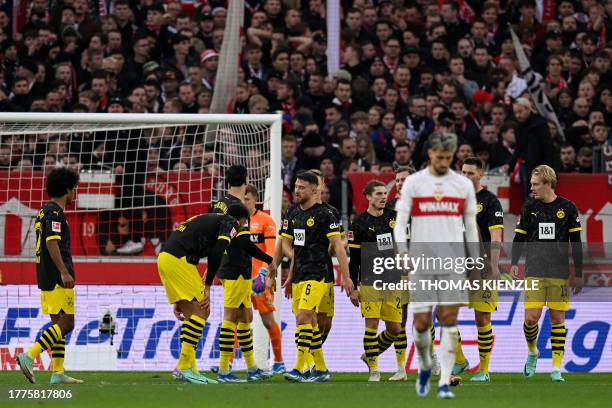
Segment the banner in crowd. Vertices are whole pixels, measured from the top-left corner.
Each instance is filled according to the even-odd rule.
[[[170,372],[176,365],[179,354],[179,323],[174,316],[162,286],[90,286],[77,286],[75,330],[67,337],[66,370],[160,370]],[[612,303],[573,303],[565,316],[568,331],[563,369],[570,372],[612,372],[612,340],[610,336],[610,320],[600,311],[612,309]],[[39,290],[31,285],[0,286],[0,370],[17,370],[16,355],[30,345],[49,324],[49,317],[41,314]],[[336,288],[336,305],[332,331],[324,346],[326,361],[330,370],[338,372],[363,372],[366,380],[365,367],[361,359],[364,323],[359,310]],[[499,309],[492,315],[495,340],[491,363],[491,372],[521,372],[527,351],[522,332],[523,310],[520,295],[514,291],[500,294]],[[212,287],[213,310],[205,326],[197,355],[199,368],[206,369],[218,362],[217,346],[222,314],[222,287]],[[466,355],[473,371],[478,368],[477,337],[472,310],[463,308],[460,315],[459,325]],[[283,333],[283,353],[286,364],[292,365],[295,358],[294,336],[295,320],[291,313],[289,301],[283,299],[281,310],[281,322]],[[551,369],[550,326],[549,315],[545,314],[542,319],[538,345],[541,355],[537,371],[546,372]],[[115,336],[99,330],[101,317],[108,311],[116,318]],[[380,357],[381,371],[395,371],[395,354],[392,348]],[[415,371],[417,362],[409,330],[407,370]],[[49,370],[51,358],[44,352],[34,363],[36,369]],[[237,370],[245,368],[239,353],[233,367]],[[413,320],[409,314],[408,325]],[[440,334],[438,328],[436,344]]]

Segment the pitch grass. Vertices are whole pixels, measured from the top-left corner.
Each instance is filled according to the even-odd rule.
[[[87,384],[62,387],[73,390],[74,398],[70,401],[10,401],[8,397],[8,389],[54,389],[49,384],[50,373],[36,373],[37,385],[30,385],[20,372],[0,372],[0,407],[27,406],[105,407],[188,408],[193,407],[286,408],[349,407],[353,408],[406,407],[482,407],[495,408],[518,407],[534,408],[549,407],[558,408],[565,407],[580,408],[609,406],[612,396],[612,374],[565,374],[566,382],[562,384],[551,383],[548,374],[538,374],[534,379],[524,380],[521,374],[496,374],[492,376],[493,382],[486,384],[475,384],[465,381],[455,389],[456,399],[451,401],[440,401],[435,398],[435,381],[429,396],[423,399],[417,398],[414,389],[415,375],[410,375],[407,382],[395,383],[384,381],[377,383],[367,383],[367,374],[333,374],[332,381],[327,383],[303,384],[289,383],[280,376],[264,382],[244,384],[194,385],[172,381],[169,373],[135,372],[69,373],[84,380]],[[390,376],[383,374],[383,381]]]

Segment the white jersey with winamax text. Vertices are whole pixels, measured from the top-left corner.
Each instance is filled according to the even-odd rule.
[[[442,176],[431,175],[429,167],[422,170],[407,177],[402,188],[401,195],[395,206],[396,211],[407,213],[411,218],[411,242],[464,242],[464,216],[476,217],[476,203],[475,192],[472,182],[467,178],[451,170]]]

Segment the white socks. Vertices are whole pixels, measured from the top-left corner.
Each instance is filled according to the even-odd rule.
[[[432,365],[430,346],[431,344],[431,336],[429,328],[422,332],[418,332],[414,326],[412,328],[415,347],[419,358],[419,368],[422,370],[430,370]]]
[[[448,385],[450,382],[450,378],[454,364],[455,364],[457,344],[458,344],[459,332],[456,326],[447,326],[441,328],[441,338],[439,359],[440,361],[441,370],[439,382],[439,386]]]

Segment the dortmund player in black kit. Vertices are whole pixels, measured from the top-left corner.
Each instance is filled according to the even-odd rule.
[[[241,225],[235,239],[228,248],[217,273],[223,286],[224,294],[224,313],[220,331],[219,345],[220,353],[218,375],[219,382],[245,382],[230,372],[230,359],[232,358],[235,344],[234,337],[236,332],[247,368],[247,381],[254,381],[269,378],[271,374],[265,372],[257,367],[255,360],[251,324],[253,318],[251,294],[252,287],[251,262],[252,256],[268,264],[273,270],[272,258],[256,246],[250,239],[250,229],[248,220]],[[229,185],[229,192],[213,206],[213,212],[218,213],[224,213],[230,205],[243,202],[247,185],[247,168],[241,165],[233,165],[225,172],[226,180]],[[209,293],[215,274],[207,274],[206,279],[205,291]]]
[[[388,349],[400,331],[400,325],[402,321],[402,297],[399,291],[394,293],[390,291],[378,292],[370,285],[365,285],[360,286],[362,269],[362,259],[361,255],[362,245],[371,244],[370,251],[376,250],[376,256],[394,256],[393,235],[393,228],[395,224],[395,211],[385,207],[388,192],[384,183],[377,180],[373,180],[367,183],[363,193],[368,201],[368,209],[364,212],[355,216],[348,234],[350,254],[350,260],[349,267],[352,281],[355,285],[355,289],[351,295],[351,301],[357,307],[361,302],[361,313],[365,320],[365,332],[363,340],[364,352],[362,359],[367,365],[370,373],[368,381],[375,382],[380,381],[380,372],[378,366],[378,356]],[[378,326],[381,319],[386,323],[386,330],[378,334]]]
[[[575,275],[570,282],[575,294],[579,294],[583,286],[582,271],[581,225],[578,211],[574,203],[555,194],[557,179],[553,169],[545,165],[540,165],[533,170],[531,177],[531,190],[533,197],[526,201],[521,211],[520,218],[515,230],[516,234],[513,242],[511,275],[518,277],[518,263],[525,241],[529,243],[526,256],[525,279],[533,282],[526,285],[532,287],[535,282],[539,289],[525,292],[524,306],[525,310],[524,333],[528,346],[528,357],[523,371],[525,378],[531,378],[535,375],[537,362],[539,355],[537,348],[538,324],[544,306],[548,306],[551,323],[552,366],[551,379],[555,383],[565,381],[560,373],[566,337],[565,313],[569,308],[569,256],[568,252],[570,245],[575,269]]]
[[[463,160],[462,173],[473,182],[476,193],[477,207],[477,223],[481,240],[484,244],[486,253],[489,257],[491,266],[490,275],[483,278],[493,280],[499,280],[499,256],[503,233],[503,211],[500,203],[496,196],[481,185],[480,181],[483,175],[483,165],[481,159],[474,157],[470,157]],[[480,368],[469,381],[486,382],[490,381],[490,375],[488,370],[493,343],[493,334],[491,322],[491,313],[497,309],[497,291],[485,290],[478,290],[470,294],[470,307],[474,309],[478,335],[478,344],[480,364]],[[469,364],[463,352],[459,338],[455,365],[453,371],[453,375],[457,375],[469,368]]]
[[[403,381],[407,379],[406,368],[405,370],[407,345],[406,324],[407,319],[408,297],[403,295],[402,300],[402,320],[399,334],[395,337],[394,344],[396,356],[397,370],[395,374],[388,381]],[[395,169],[395,179],[396,195],[393,199],[388,201],[385,207],[391,210],[395,213],[395,206],[400,196],[400,193],[404,182],[408,176],[416,172],[413,166],[400,166]],[[434,345],[435,331],[433,322],[431,327],[432,339],[432,356],[434,363],[434,373],[439,373],[439,365],[434,350]],[[407,238],[410,239],[410,220],[408,226]]]
[[[72,384],[84,382],[67,376],[64,372],[65,336],[74,329],[75,302],[74,289],[74,270],[70,246],[70,232],[64,213],[65,207],[73,202],[79,177],[77,173],[67,168],[59,168],[52,171],[47,177],[46,191],[51,198],[38,213],[35,224],[36,240],[36,267],[38,287],[41,291],[41,313],[50,315],[53,324],[43,332],[37,341],[28,351],[17,356],[17,361],[23,373],[31,383],[35,382],[32,363],[43,351],[51,349],[53,373],[51,377],[51,384]]]
[[[200,275],[196,267],[202,257],[208,257],[208,267],[207,276],[214,276],[220,264],[224,252],[238,233],[239,226],[247,222],[249,215],[248,210],[243,204],[233,204],[228,207],[227,214],[204,214],[193,217],[179,225],[164,245],[158,259],[158,272],[170,303],[175,305],[175,314],[184,322],[181,328],[181,350],[177,368],[172,375],[177,379],[196,384],[217,383],[199,373],[196,367],[196,350],[206,320],[210,313],[210,291],[205,292]]]
[[[315,371],[306,381],[300,371],[305,363],[305,356],[311,349],[311,345],[315,342],[313,322],[319,305],[327,287],[325,280],[329,255],[328,251],[330,242],[338,259],[342,276],[342,284],[348,295],[353,291],[353,284],[349,276],[348,263],[341,236],[339,221],[335,215],[322,204],[318,204],[316,192],[319,187],[319,180],[315,174],[306,171],[296,175],[295,196],[299,208],[287,221],[288,227],[282,234],[284,238],[289,239],[292,243],[294,255],[294,271],[292,285],[298,285],[293,295],[292,308],[296,316],[296,333],[298,337],[296,362],[293,370],[284,375],[290,381],[300,382],[307,381],[311,382],[328,381],[330,377],[320,348],[312,351],[316,367]]]

